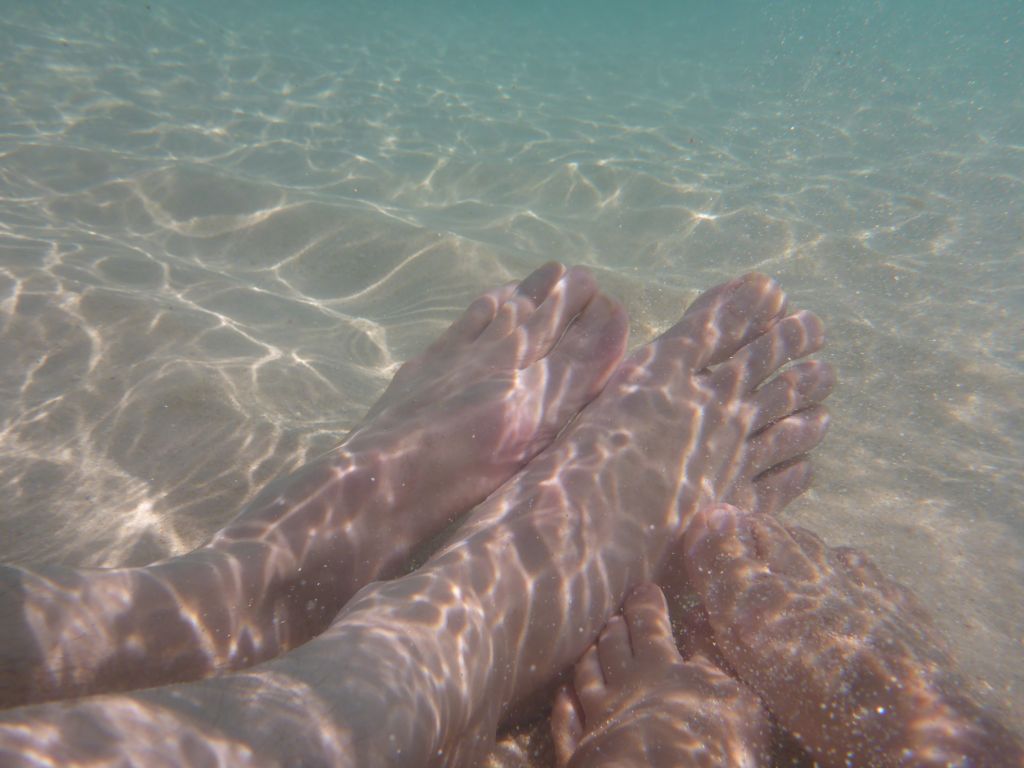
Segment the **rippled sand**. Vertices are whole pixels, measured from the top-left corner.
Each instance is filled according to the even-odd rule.
[[[980,21],[941,59],[897,46],[873,48],[853,21],[810,44],[780,21],[739,28],[742,54],[723,56],[711,31],[675,19],[646,53],[599,29],[534,29],[527,19],[411,19],[367,10],[346,18],[309,8],[302,14],[207,17],[168,5],[23,6],[0,20],[0,559],[16,563],[137,564],[188,550],[223,524],[264,482],[336,443],[380,393],[399,362],[422,347],[482,288],[516,277],[548,258],[590,265],[631,310],[635,343],[671,322],[697,290],[749,268],[778,276],[797,305],[819,312],[831,330],[828,358],[840,369],[830,437],[816,453],[817,487],[786,514],[836,543],[859,545],[930,604],[989,703],[1009,717],[1024,718],[1024,604],[1022,279],[1024,248],[1024,102],[1006,84],[1020,81],[1020,64],[978,54],[997,29]]]

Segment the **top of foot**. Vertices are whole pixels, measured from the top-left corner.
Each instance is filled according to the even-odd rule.
[[[934,765],[1011,766],[1024,764],[1022,745],[972,701],[945,646],[922,607],[907,590],[885,577],[865,556],[849,548],[831,549],[808,530],[788,529],[771,517],[744,513],[725,504],[698,513],[684,541],[687,572],[705,606],[720,651],[744,682],[756,689],[778,720],[804,743],[823,765]]]

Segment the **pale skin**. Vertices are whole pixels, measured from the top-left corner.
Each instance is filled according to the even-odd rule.
[[[801,456],[820,441],[828,421],[819,404],[832,387],[832,373],[825,365],[804,361],[771,380],[781,366],[814,352],[824,341],[820,323],[809,313],[787,314],[783,292],[765,276],[751,275],[704,293],[674,328],[621,364],[602,391],[552,444],[476,508],[425,566],[404,577],[363,587],[321,635],[274,661],[215,679],[0,713],[0,738],[14,764],[23,754],[44,754],[57,762],[88,758],[100,764],[128,758],[152,764],[196,763],[203,756],[232,764],[371,765],[472,765],[491,747],[499,722],[550,696],[553,683],[591,644],[632,586],[655,575],[699,508],[722,499],[777,509],[806,486],[809,468]]]
[[[721,503],[698,513],[685,534],[681,555],[689,582],[701,603],[701,620],[688,619],[689,645],[703,648],[685,661],[677,648],[665,599],[655,584],[640,585],[626,600],[621,617],[614,617],[576,665],[572,683],[559,691],[551,717],[559,768],[674,766],[772,766],[767,738],[767,711],[825,768],[888,766],[1003,768],[1024,765],[1024,749],[1019,740],[975,702],[926,612],[906,589],[887,578],[861,553],[848,548],[830,548],[808,530],[786,527],[770,516],[746,513]]]
[[[206,546],[185,555],[142,568],[98,570],[0,568],[0,707],[189,680],[258,663],[298,646],[324,629],[348,600],[366,583],[395,574],[414,548],[492,492],[549,444],[564,424],[601,390],[624,353],[627,323],[621,305],[600,292],[588,270],[549,263],[522,281],[483,294],[425,353],[403,365],[380,400],[342,446],[270,485]]]

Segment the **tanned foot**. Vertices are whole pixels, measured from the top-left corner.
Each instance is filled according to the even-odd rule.
[[[621,768],[752,768],[766,764],[768,721],[755,694],[699,654],[684,662],[673,637],[665,599],[657,585],[646,583],[635,588],[624,604],[621,616],[612,616],[596,643],[587,650],[576,666],[572,685],[561,687],[552,712],[552,729],[559,768],[594,768],[598,766],[617,766]]]
[[[624,352],[627,328],[622,306],[599,292],[589,271],[550,263],[520,282],[485,293],[426,352],[402,366],[381,399],[341,447],[271,484],[205,548],[144,568],[97,571],[0,569],[0,605],[5,629],[0,634],[0,707],[198,678],[216,671],[242,668],[297,646],[321,631],[359,588],[370,581],[395,574],[415,547],[487,496],[551,442],[564,425],[602,389]]]
[[[906,589],[886,578],[865,556],[849,548],[828,549],[816,535],[802,529],[788,529],[771,517],[744,513],[724,504],[699,513],[684,538],[687,573],[706,609],[720,652],[745,683],[758,692],[775,717],[825,766],[987,766],[1005,768],[1024,765],[1024,752],[1019,741],[982,710],[970,697],[950,655],[923,608]]]

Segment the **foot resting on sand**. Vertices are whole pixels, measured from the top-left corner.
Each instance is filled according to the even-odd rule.
[[[1024,765],[1024,750],[1018,740],[973,701],[950,655],[923,608],[909,591],[885,577],[863,554],[848,548],[829,548],[815,535],[803,529],[788,529],[772,517],[744,513],[728,505],[716,505],[697,514],[684,539],[682,552],[689,578],[706,610],[719,652],[743,682],[757,692],[780,724],[799,740],[822,766],[961,766],[1001,768]]]
[[[0,568],[0,707],[190,679],[259,662],[301,644],[323,630],[352,595],[369,581],[397,574],[414,548],[486,497],[551,442],[563,426],[602,389],[626,348],[626,320],[621,305],[599,292],[589,271],[550,263],[520,282],[485,293],[423,354],[402,366],[384,395],[341,447],[271,484],[206,547],[144,568],[97,570]]]
[[[528,466],[479,505],[439,551],[414,573],[363,588],[322,634],[288,654],[247,671],[198,682],[56,705],[0,712],[0,742],[18,750],[70,759],[100,739],[123,756],[154,748],[146,733],[169,734],[158,745],[169,761],[201,746],[210,754],[230,754],[232,764],[255,764],[258,760],[315,765],[474,766],[492,746],[498,724],[505,718],[545,706],[558,676],[578,660],[634,585],[653,578],[699,508],[724,499],[750,499],[759,506],[778,508],[805,488],[809,474],[803,455],[821,440],[828,421],[820,403],[832,387],[829,367],[804,361],[773,380],[780,368],[819,349],[824,339],[820,321],[808,313],[787,314],[783,292],[763,275],[749,275],[706,292],[687,311],[679,323],[621,365],[598,397]]]
[[[756,694],[699,654],[684,662],[674,639],[664,596],[656,584],[646,583],[634,589],[623,605],[622,616],[612,616],[596,643],[587,650],[576,666],[571,685],[561,687],[552,712],[552,729],[559,768],[595,768],[602,765],[623,768],[751,768],[766,764],[769,724]]]

